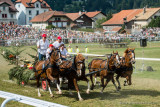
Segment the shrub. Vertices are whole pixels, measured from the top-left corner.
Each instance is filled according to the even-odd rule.
[[[49,25],[45,28],[48,29],[52,29],[56,27],[52,25],[51,25]]]

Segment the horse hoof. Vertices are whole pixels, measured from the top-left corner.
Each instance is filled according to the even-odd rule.
[[[53,95],[52,93],[50,96],[51,98],[55,96]]]
[[[82,97],[81,99],[80,97],[79,101],[83,101]]]
[[[41,94],[38,94],[38,97],[41,97]]]
[[[122,87],[118,87],[118,90],[122,89],[120,88]]]
[[[90,92],[90,90],[87,90],[86,93],[89,94]]]
[[[57,91],[57,94],[62,94],[62,91]]]

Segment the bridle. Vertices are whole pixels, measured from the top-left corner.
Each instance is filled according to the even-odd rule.
[[[60,53],[60,51],[58,50],[54,50],[56,51],[52,51],[53,56],[57,57],[59,54],[59,58],[58,58],[55,60],[52,61],[55,62],[57,66],[61,65],[62,63],[63,62],[58,60],[61,60]]]
[[[118,53],[115,53],[112,55],[113,56],[113,58],[116,58],[117,62],[114,60],[114,66],[116,66],[117,67],[120,64],[119,55]],[[114,57],[115,56],[115,57]],[[118,63],[117,63],[118,62]]]
[[[128,56],[130,61],[129,61],[131,64],[133,58],[135,61],[135,55],[134,50],[129,50],[127,56]],[[132,57],[129,56],[132,55]],[[131,53],[130,54],[130,52],[131,52]]]

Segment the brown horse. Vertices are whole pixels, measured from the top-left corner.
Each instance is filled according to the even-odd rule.
[[[133,72],[133,68],[132,64],[135,64],[135,51],[134,53],[135,48],[131,49],[132,48],[127,48],[124,52],[124,54],[122,58],[121,57],[121,62],[120,69],[119,67],[116,71],[116,75],[117,73],[116,79],[118,83],[118,89],[122,89],[121,88],[119,80],[119,76],[120,77],[126,78],[126,81],[124,81],[124,85],[125,87],[126,83],[129,85],[133,84],[132,83],[131,80],[131,76]]]
[[[115,83],[114,76],[114,72],[117,66],[118,67],[120,64],[119,56],[118,52],[114,53],[113,51],[113,55],[111,54],[110,58],[109,56],[107,60],[99,59],[94,59],[90,62],[88,66],[89,70],[89,72],[98,71],[100,72],[95,75],[98,75],[99,74],[101,79],[101,83],[103,88],[102,87],[101,93],[103,93],[104,88],[105,88],[110,80],[112,80],[112,82],[116,88],[118,91],[118,89]],[[92,84],[91,89],[93,90],[94,87],[93,78],[91,74],[90,77]],[[106,78],[106,82],[104,85],[104,78]]]
[[[84,61],[84,57],[80,54],[79,53],[76,57],[75,55],[74,62],[70,61],[62,61],[62,63],[63,64],[59,65],[59,70],[61,78],[62,77],[66,77],[68,80],[68,86],[70,94],[72,94],[70,88],[72,87],[73,83],[78,94],[78,97],[80,101],[83,100],[81,97],[79,90],[79,88],[77,82],[80,78],[81,80],[82,78],[85,74],[82,69],[84,69],[84,64],[83,66]],[[87,79],[85,78],[83,79],[85,80]]]
[[[62,62],[62,61],[60,57],[60,53],[59,50],[53,49],[53,53],[52,51],[51,56],[48,60],[42,61],[37,62],[34,67],[35,75],[37,83],[38,93],[39,98],[41,96],[40,91],[39,85],[40,86],[39,82],[40,78],[45,79],[47,79],[49,92],[50,92],[51,97],[53,97],[53,96],[50,86],[50,81],[52,82],[57,81],[57,79],[59,76],[59,72],[54,70],[53,68],[57,68],[59,64],[60,65]],[[61,92],[61,91],[59,87],[58,83],[56,83],[57,85],[57,87],[59,91],[60,94]]]
[[[86,92],[88,95],[90,91],[90,87],[89,80],[86,78],[85,73],[85,56],[84,58],[82,54],[78,54],[74,59],[74,61],[77,72],[80,72],[80,75],[78,77],[78,81],[81,80],[86,81],[88,85],[88,88]]]

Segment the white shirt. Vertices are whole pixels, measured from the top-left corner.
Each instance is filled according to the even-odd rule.
[[[39,49],[38,47],[38,52],[43,55],[46,55],[47,48],[49,47],[49,41],[47,39],[44,43],[42,38],[41,41],[40,39],[37,43],[37,46],[41,47]]]
[[[67,56],[68,53],[65,47],[62,51],[60,48],[61,55],[66,56]]]
[[[46,58],[47,60],[50,56],[50,53],[53,51],[49,49],[51,48],[48,48],[46,54]]]
[[[57,41],[56,40],[53,44],[53,45],[55,48],[59,48],[60,45],[65,43],[62,42],[60,43]]]

